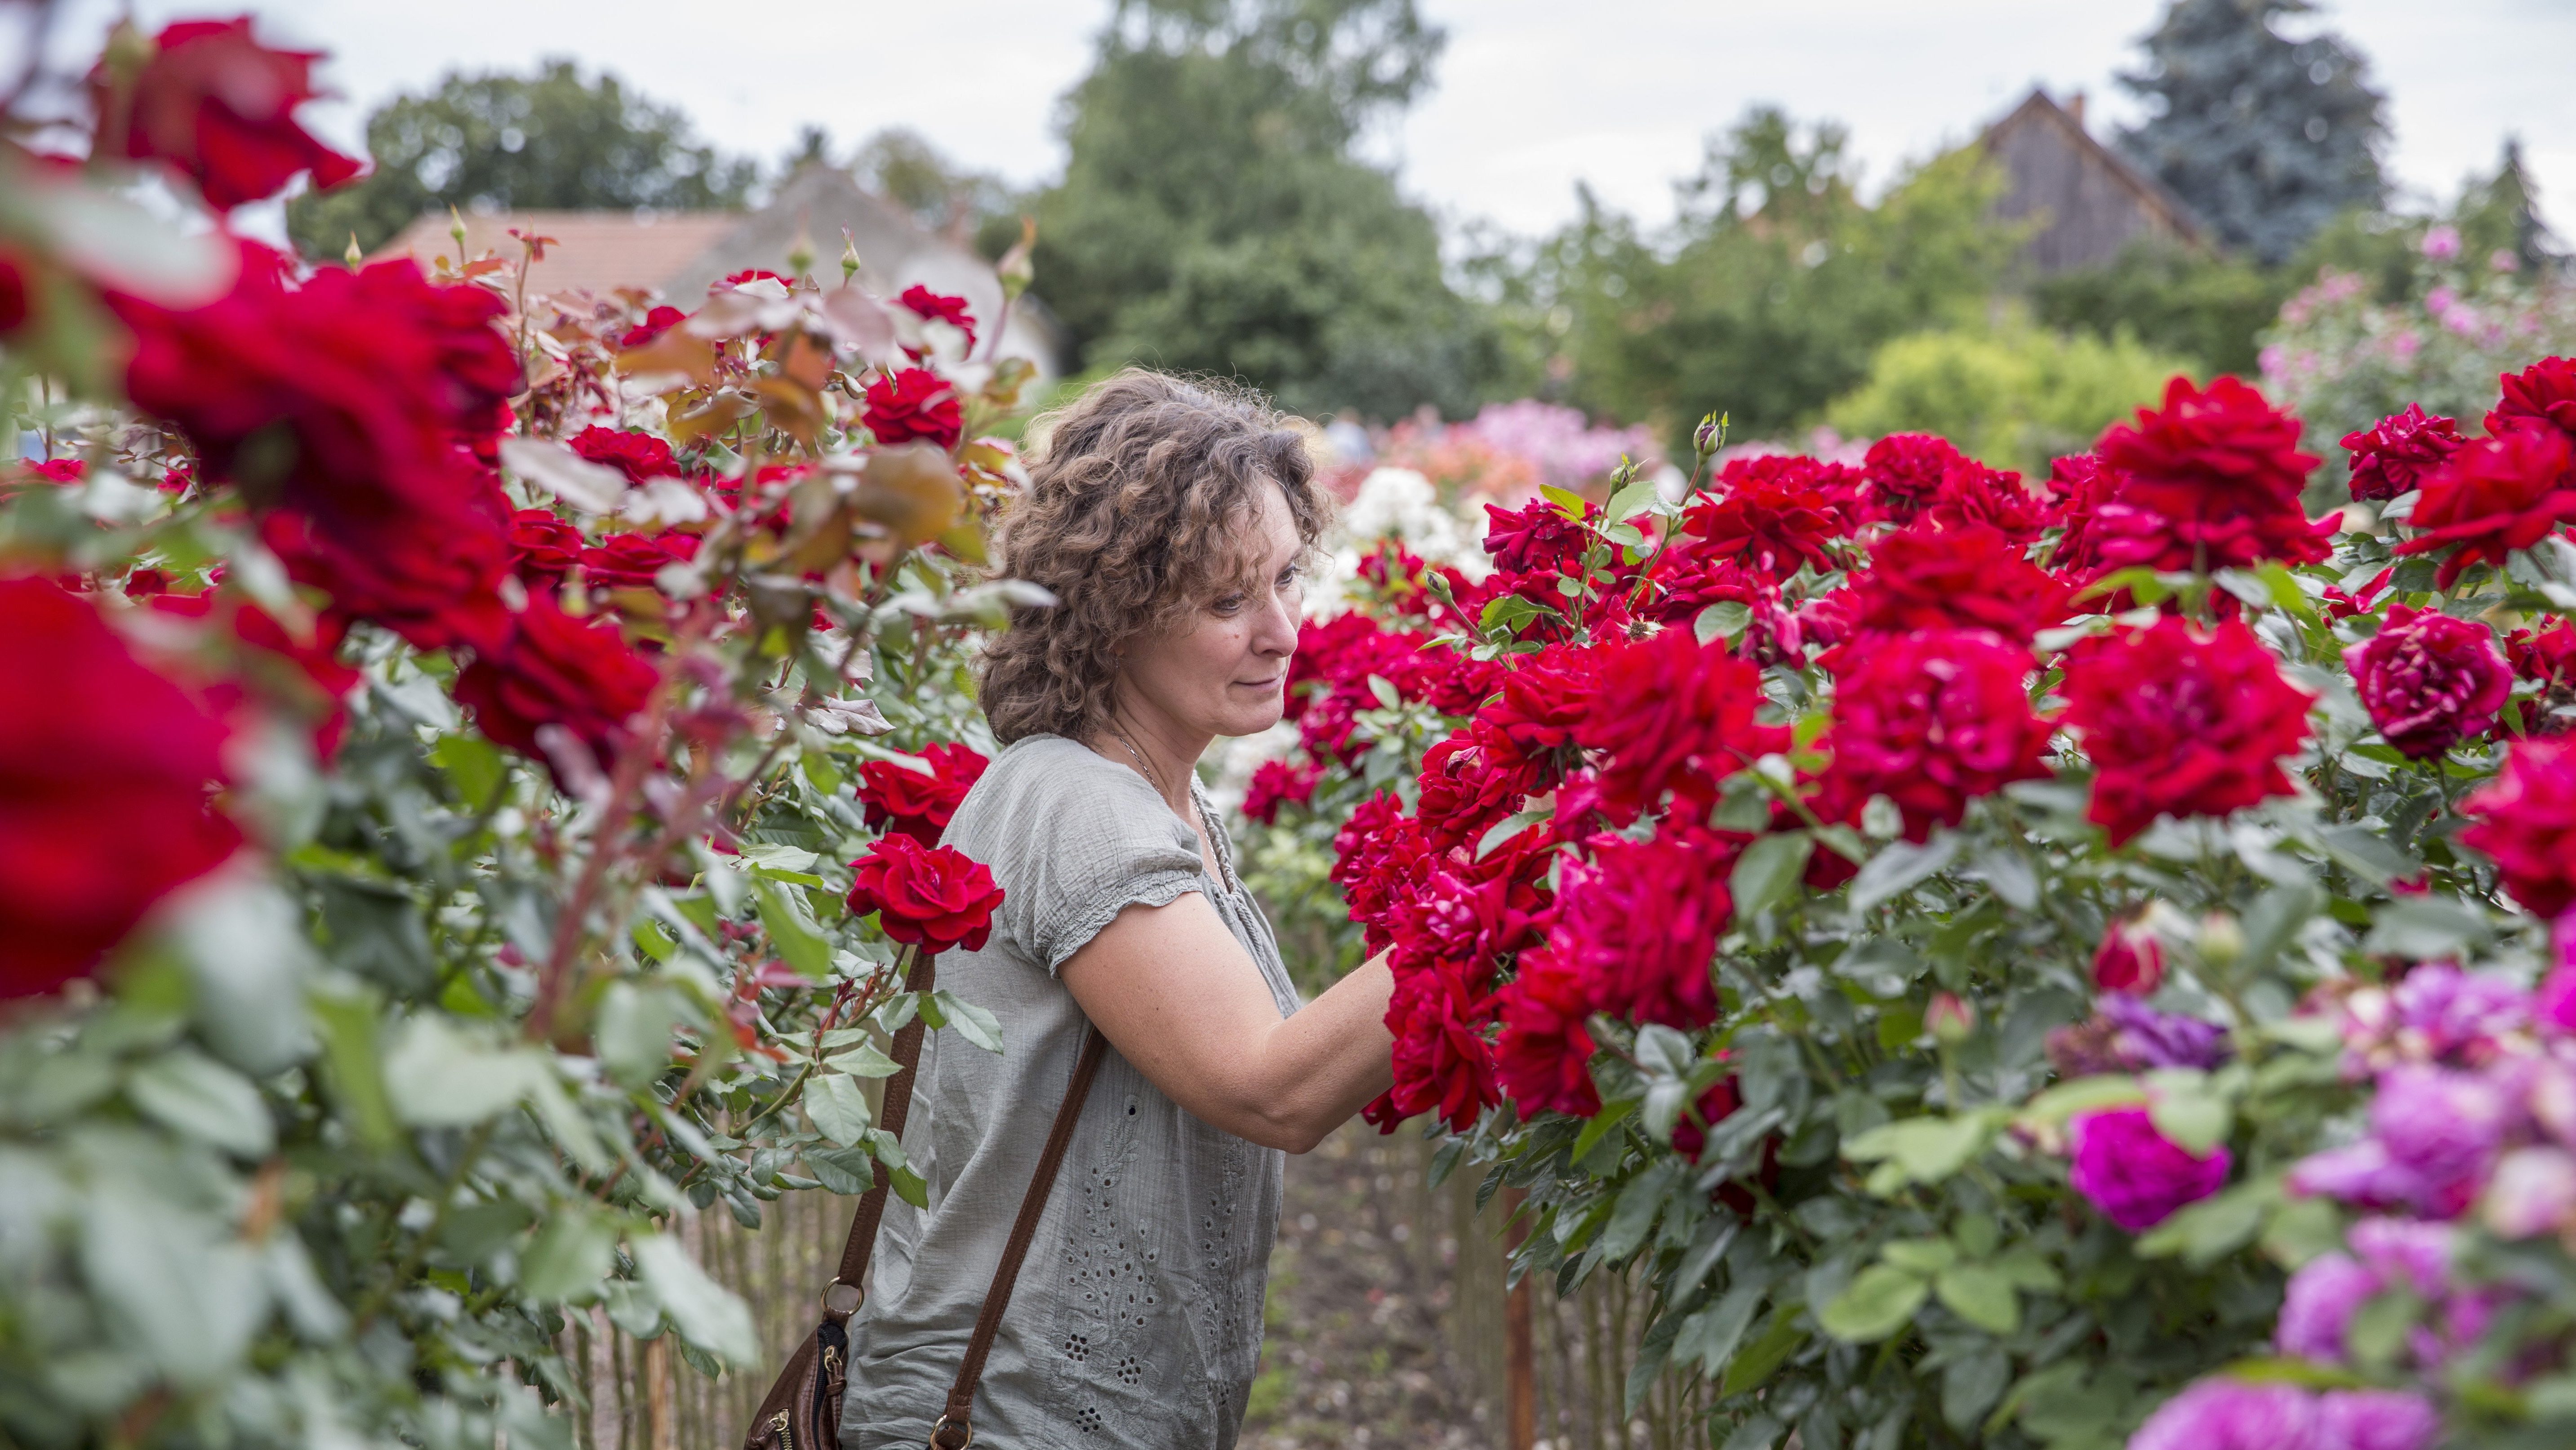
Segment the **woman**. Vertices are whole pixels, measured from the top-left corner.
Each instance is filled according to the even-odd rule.
[[[999,533],[1003,568],[1056,594],[1058,606],[1022,612],[987,654],[981,700],[1003,748],[956,813],[944,842],[987,864],[1006,894],[986,949],[942,956],[939,983],[998,1014],[1006,1042],[1000,1056],[937,1033],[924,1052],[904,1148],[929,1185],[927,1210],[890,1203],[854,1345],[843,1437],[850,1450],[923,1445],[940,1411],[1089,1024],[1110,1043],[981,1381],[972,1423],[978,1441],[998,1446],[1226,1447],[1235,1441],[1257,1360],[1285,1152],[1305,1152],[1390,1084],[1389,969],[1374,960],[1302,1007],[1193,768],[1215,737],[1255,734],[1277,723],[1300,619],[1302,567],[1327,519],[1301,439],[1255,399],[1134,369],[1099,384],[1058,417]]]

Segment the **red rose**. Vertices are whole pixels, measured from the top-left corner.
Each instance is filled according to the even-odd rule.
[[[2496,408],[2487,415],[2485,425],[2490,434],[2499,435],[2527,421],[2543,422],[2576,441],[2576,361],[2565,357],[2550,357],[2517,374],[2500,375],[2501,398]]]
[[[1918,515],[1922,519],[1955,528],[1986,527],[2001,533],[2023,546],[2037,539],[2050,521],[2050,512],[2043,497],[2026,487],[2019,472],[1992,469],[1972,459],[1962,458],[1945,471],[1929,506]]]
[[[164,28],[153,43],[153,54],[129,80],[113,75],[105,62],[88,79],[98,121],[99,154],[166,162],[194,180],[208,205],[220,211],[277,194],[298,172],[310,171],[314,189],[327,189],[357,176],[362,163],[328,149],[295,121],[293,112],[313,96],[309,69],[322,53],[268,50],[252,40],[250,16],[228,21],[181,21]]]
[[[846,902],[853,915],[877,914],[880,930],[892,941],[913,945],[926,956],[961,945],[968,951],[982,950],[990,935],[992,914],[1005,897],[985,865],[948,846],[925,846],[909,835],[898,833],[879,838],[862,858],[851,863],[855,877]]]
[[[1404,815],[1401,801],[1391,792],[1379,791],[1356,807],[1335,838],[1335,862],[1328,876],[1342,891],[1351,919],[1366,927],[1366,949],[1371,955],[1385,948],[1392,939],[1384,924],[1395,903],[1427,869],[1430,853],[1416,822]]]
[[[1725,493],[1690,507],[1680,525],[1687,551],[1698,557],[1731,559],[1772,580],[1786,580],[1805,565],[1822,574],[1836,567],[1825,546],[1851,530],[1822,494],[1785,474],[1749,471],[1728,483]]]
[[[1690,627],[1708,606],[1722,602],[1740,603],[1756,614],[1766,613],[1776,599],[1776,586],[1767,578],[1744,565],[1738,558],[1681,547],[1667,549],[1656,561],[1644,614],[1664,624]]]
[[[1542,497],[1512,511],[1490,503],[1483,506],[1489,517],[1489,529],[1482,542],[1499,571],[1510,574],[1561,573],[1581,560],[1593,536],[1553,501]],[[1586,518],[1596,516],[1597,510],[1587,505]]]
[[[2204,391],[2179,375],[2168,382],[2161,409],[2139,408],[2134,423],[2111,425],[2096,448],[2104,465],[2131,476],[2122,496],[2176,519],[2197,519],[2255,512],[2295,501],[2317,459],[2298,450],[2299,420],[2272,405],[2260,392],[2233,377],[2221,376]]]
[[[1433,851],[1444,851],[1463,845],[1472,850],[1489,828],[1518,811],[1533,782],[1528,766],[1496,728],[1481,724],[1437,742],[1427,750],[1419,780],[1418,820]]]
[[[650,535],[628,533],[605,536],[600,544],[582,549],[580,556],[585,580],[596,588],[655,589],[658,572],[669,564],[693,560],[701,541],[694,535],[668,531]]]
[[[1515,1103],[1523,1119],[1550,1111],[1581,1117],[1592,1117],[1602,1106],[1587,1066],[1597,1047],[1584,1024],[1594,1006],[1587,989],[1588,975],[1550,949],[1540,949],[1521,956],[1516,977],[1497,992],[1494,1002],[1501,1027],[1493,1051],[1498,1088]]]
[[[85,460],[67,458],[27,462],[20,465],[17,471],[17,483],[37,483],[65,487],[83,482],[87,478],[88,466]]]
[[[1604,803],[1617,816],[1633,819],[1639,811],[1655,806],[1668,788],[1698,802],[1714,801],[1716,784],[1763,754],[1787,750],[1790,739],[1787,727],[1756,724],[1755,712],[1765,704],[1760,670],[1716,645],[1700,646],[1686,629],[1668,629],[1646,640],[1601,648],[1600,686],[1576,734],[1583,747],[1608,754],[1600,775]]]
[[[2554,714],[2557,709],[2576,704],[2576,627],[2561,621],[2545,630],[2517,629],[2505,641],[2506,654],[2517,677],[2541,683],[2545,687],[2539,698],[2520,702],[2518,708],[2524,733],[2553,734],[2568,729],[2568,718]]]
[[[142,664],[90,604],[44,580],[0,580],[0,677],[13,683],[0,693],[0,998],[43,994],[90,970],[167,893],[217,867],[240,843],[237,828],[210,808],[210,794],[223,775],[224,727],[205,704]]]
[[[2149,628],[2085,641],[2071,652],[2064,689],[2070,703],[2063,721],[2080,732],[2096,772],[2088,818],[2104,826],[2114,847],[2124,844],[2163,814],[2221,816],[2292,789],[2278,762],[2309,736],[2307,709],[2313,697],[2283,681],[2274,658],[2242,621],[2225,622],[2206,634],[2169,616]]]
[[[1994,793],[2010,782],[2047,776],[2042,760],[2052,728],[2033,712],[2024,682],[2034,666],[2026,649],[1981,632],[1944,630],[1870,639],[1838,680],[1827,744],[1834,772],[1858,800],[1884,794],[1902,810],[1908,840],[1923,842],[1934,826],[1957,826],[1970,799]]]
[[[231,293],[206,307],[175,312],[123,295],[108,299],[135,337],[126,390],[138,407],[178,426],[197,447],[204,480],[234,483],[257,515],[263,536],[298,580],[328,591],[339,612],[384,623],[424,649],[491,641],[502,620],[491,594],[506,566],[508,508],[494,480],[464,446],[498,427],[506,397],[520,386],[517,357],[491,323],[504,304],[478,287],[432,287],[408,259],[377,264],[357,273],[327,268],[296,289],[283,284],[276,255],[244,242],[242,271]]]
[[[685,320],[687,315],[674,306],[660,305],[651,308],[643,320],[623,334],[618,341],[620,349],[633,349],[641,347],[660,337],[672,327]]]
[[[2461,813],[2477,819],[2458,839],[2497,861],[2503,887],[2522,907],[2540,917],[2557,918],[2576,905],[2576,739],[2560,736],[2513,741],[2498,776],[2462,801]]]
[[[774,271],[756,268],[746,268],[730,274],[710,286],[709,292],[734,290],[752,282],[766,280],[775,282],[792,291],[795,285],[794,280]]]
[[[2441,757],[2458,740],[2487,733],[2510,696],[2513,675],[2486,625],[2402,604],[2395,606],[2376,635],[2344,650],[2344,661],[2370,717],[2390,746],[2413,759]]]
[[[890,445],[919,439],[945,449],[954,448],[962,431],[962,404],[950,383],[938,374],[923,368],[908,368],[879,376],[864,389],[864,422],[879,443]]]
[[[2180,376],[2169,382],[2162,409],[2139,408],[2134,424],[2109,427],[2097,447],[2101,467],[2116,477],[2111,496],[2087,530],[2090,550],[2106,568],[2147,567],[2205,572],[2278,558],[2300,564],[2324,558],[2330,523],[2310,523],[2298,500],[2306,475],[2319,460],[2296,449],[2301,425],[2254,389],[2231,377],[2220,377],[2204,392]]]
[[[1873,634],[1944,628],[1981,629],[2026,645],[2040,629],[2063,620],[2070,589],[2024,558],[2023,549],[1991,526],[1940,528],[1924,522],[1885,536],[1872,547],[1869,567],[1854,576],[1849,589],[1848,622],[1852,629]]]
[[[1952,467],[1970,462],[1946,439],[1931,434],[1899,433],[1885,436],[1871,445],[1864,458],[1863,473],[1876,509],[1895,522],[1906,523],[1933,505]]]
[[[959,328],[964,334],[967,351],[972,352],[977,336],[976,321],[969,310],[967,300],[961,296],[949,296],[933,293],[925,285],[915,284],[899,295],[898,302],[925,320],[944,321]]]
[[[1248,784],[1242,811],[1247,818],[1266,826],[1275,825],[1279,811],[1287,804],[1303,805],[1310,802],[1320,779],[1320,771],[1314,764],[1297,764],[1282,760],[1268,760],[1256,767]]]
[[[346,728],[345,700],[363,679],[360,671],[339,661],[339,650],[348,630],[347,621],[330,613],[317,617],[311,638],[298,639],[266,611],[246,601],[224,600],[213,592],[185,595],[158,590],[137,590],[129,580],[128,594],[149,595],[149,605],[156,613],[192,620],[214,619],[220,602],[233,639],[243,646],[235,667],[239,677],[209,691],[209,702],[227,710],[238,703],[245,685],[258,689],[271,701],[282,700],[312,722],[316,757],[327,760],[336,752]]]
[[[2405,522],[2420,532],[2394,548],[2398,555],[2446,551],[2436,577],[2437,588],[2448,589],[2472,562],[2502,567],[2511,552],[2532,547],[2563,524],[2576,519],[2576,472],[2572,472],[2569,434],[2527,423],[2466,445],[2423,482],[2415,509]]]
[[[925,772],[887,761],[868,761],[861,766],[856,795],[864,807],[868,827],[908,835],[926,846],[936,845],[955,812],[990,763],[985,756],[962,743],[930,744],[919,757],[929,768]]]
[[[1726,883],[1734,854],[1732,843],[1706,832],[1681,832],[1641,844],[1605,837],[1590,864],[1568,863],[1562,871],[1558,922],[1549,935],[1553,947],[1586,974],[1586,990],[1601,1010],[1630,1020],[1694,1030],[1713,1023],[1718,1006],[1711,971],[1716,944],[1732,914]]]
[[[453,694],[485,736],[530,758],[555,764],[538,731],[552,725],[587,747],[604,770],[625,740],[629,720],[645,706],[660,676],[654,666],[630,645],[613,620],[602,616],[576,617],[564,613],[549,594],[536,593],[513,619],[511,632],[498,649],[480,651],[457,675]]]
[[[1479,712],[1478,720],[1493,727],[1522,756],[1532,758],[1573,744],[1579,726],[1590,712],[1599,687],[1600,651],[1552,644],[1536,653],[1516,656],[1517,666],[1502,679],[1498,695]]]
[[[1395,1080],[1388,1099],[1398,1119],[1432,1111],[1456,1133],[1470,1130],[1484,1107],[1499,1102],[1491,1053],[1481,1033],[1470,992],[1456,963],[1434,962],[1399,971],[1384,1021],[1395,1038],[1391,1056]]]
[[[670,444],[662,438],[638,431],[612,429],[594,425],[586,428],[569,441],[570,448],[584,460],[616,469],[624,474],[629,483],[640,485],[652,477],[680,475],[681,471]]]
[[[2402,412],[2382,418],[2370,428],[2345,434],[2340,443],[2350,454],[2350,493],[2355,500],[2390,500],[2418,488],[2424,477],[2464,444],[2453,418],[2426,414],[2419,404],[2409,404]]]
[[[511,519],[509,535],[512,568],[523,580],[558,583],[581,558],[587,544],[580,530],[548,509],[533,508],[514,511]]]
[[[2099,990],[2145,997],[2151,995],[2160,987],[2164,966],[2160,941],[2141,919],[2114,920],[2106,930],[2092,965],[2093,980]]]
[[[29,293],[24,269],[17,256],[5,247],[0,247],[0,338],[14,332],[26,323],[31,313]]]

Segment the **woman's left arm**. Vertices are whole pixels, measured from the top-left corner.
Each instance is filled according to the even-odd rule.
[[[1061,965],[1061,977],[1083,1010],[1119,1052],[1173,1101],[1212,1125],[1266,1146],[1304,1154],[1391,1084],[1391,1036],[1383,1021],[1394,983],[1384,954],[1373,958],[1296,1012],[1282,1019],[1258,968],[1203,895],[1192,891],[1163,906],[1131,905]]]

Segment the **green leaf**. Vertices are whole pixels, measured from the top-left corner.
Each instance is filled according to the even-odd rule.
[[[1651,478],[1639,478],[1614,494],[1606,507],[1605,518],[1610,523],[1622,523],[1653,507],[1658,497],[1656,486]]]
[[[332,1095],[356,1131],[360,1143],[374,1152],[391,1152],[400,1143],[400,1130],[383,1077],[380,1050],[381,1019],[371,997],[317,990],[309,999],[310,1013],[320,1032],[326,1078]]]
[[[1571,520],[1579,522],[1583,519],[1588,507],[1587,501],[1578,494],[1553,484],[1541,484],[1539,492]]]
[[[734,1368],[750,1368],[758,1362],[760,1350],[751,1312],[742,1300],[707,1275],[676,1238],[658,1234],[629,1238],[629,1248],[643,1282],[683,1338]]]
[[[2337,863],[2374,887],[2385,889],[2391,881],[2415,875],[2423,870],[2423,863],[2394,846],[2380,833],[2358,825],[2329,826],[2317,833],[2318,842]]]
[[[887,1078],[900,1071],[900,1065],[863,1038],[847,1050],[827,1059],[827,1065],[841,1072],[862,1078]]]
[[[1600,1241],[1603,1256],[1610,1263],[1623,1263],[1640,1249],[1666,1201],[1676,1192],[1683,1174],[1677,1160],[1666,1158],[1658,1160],[1623,1188]]]
[[[2346,1329],[2346,1346],[2354,1361],[2365,1370],[2382,1370],[2393,1364],[2404,1345],[2410,1330],[2420,1323],[2425,1303],[2414,1294],[2402,1288],[2375,1294],[2354,1313]]]
[[[599,1297],[602,1283],[614,1272],[618,1225],[613,1219],[583,1206],[563,1203],[550,1211],[519,1262],[520,1290],[538,1303],[587,1303]]]
[[[2016,910],[2027,911],[2035,909],[2039,898],[2039,884],[2036,872],[2029,860],[2018,852],[1999,848],[1980,851],[1973,861],[1976,869],[1994,889],[1998,897]]]
[[[460,800],[469,810],[479,813],[489,808],[508,773],[508,763],[499,748],[477,734],[455,733],[442,735],[428,752],[429,759],[449,776]]]
[[[1960,1263],[1940,1271],[1934,1279],[1934,1291],[1944,1305],[1971,1324],[2001,1337],[2016,1333],[2022,1320],[2016,1287],[2009,1275],[1990,1264]]]
[[[1738,918],[1754,915],[1788,899],[1798,887],[1813,848],[1813,840],[1802,830],[1760,836],[1745,849],[1735,865],[1730,880],[1730,891]]]
[[[1843,1155],[1857,1162],[1891,1160],[1906,1179],[1927,1184],[1942,1182],[1964,1168],[1985,1146],[1998,1122],[1990,1109],[1953,1118],[1921,1117],[1892,1122],[1854,1137],[1843,1144]]]
[[[1703,647],[1719,639],[1733,639],[1739,637],[1750,627],[1751,615],[1749,606],[1737,601],[1719,601],[1703,608],[1695,617],[1693,626],[1695,638]]]
[[[1882,1340],[1906,1327],[1932,1288],[1923,1276],[1882,1263],[1864,1268],[1841,1294],[1817,1312],[1818,1326],[1827,1334],[1846,1343],[1865,1344]]]
[[[896,1195],[917,1209],[927,1208],[927,1192],[926,1181],[916,1172],[908,1167],[895,1167],[890,1169],[891,1186]]]
[[[799,892],[777,883],[765,880],[754,883],[753,894],[761,922],[782,959],[799,974],[818,983],[830,979],[832,966],[832,945],[814,923]]]
[[[465,1035],[445,1017],[424,1014],[408,1019],[396,1030],[384,1060],[384,1076],[392,1104],[404,1122],[421,1127],[462,1127],[482,1123],[520,1102],[548,1077],[546,1063],[536,1052],[521,1048],[499,1049]]]
[[[1532,826],[1550,820],[1553,813],[1549,810],[1527,810],[1515,814],[1489,828],[1480,838],[1475,853],[1476,860],[1481,860],[1498,847]]]
[[[1744,1284],[1734,1287],[1718,1301],[1695,1312],[1685,1321],[1675,1339],[1674,1358],[1683,1363],[1698,1363],[1703,1373],[1715,1377],[1732,1357],[1765,1298],[1765,1286]]]
[[[809,1174],[828,1192],[848,1196],[864,1193],[874,1184],[874,1156],[860,1147],[835,1149],[810,1146],[803,1151],[802,1160]]]
[[[2191,1069],[2162,1069],[2148,1074],[2150,1120],[2162,1136],[2194,1157],[2204,1157],[2229,1135],[2232,1125],[2232,1109],[2226,1097],[2214,1088],[2209,1075]]]
[[[1720,1387],[1722,1395],[1733,1396],[1759,1388],[1807,1340],[1809,1332],[1799,1318],[1794,1306],[1782,1306],[1775,1309],[1763,1330],[1728,1365]]]
[[[244,1159],[264,1157],[275,1147],[274,1123],[257,1088],[239,1074],[183,1046],[142,1061],[128,1076],[125,1093],[138,1109],[171,1130]]]
[[[1866,912],[1946,868],[1958,856],[1964,840],[1958,832],[1942,830],[1929,843],[1919,846],[1901,841],[1891,843],[1861,867],[1850,886],[1850,906],[1855,913]]]
[[[1581,1163],[1598,1143],[1624,1120],[1638,1110],[1639,1100],[1631,1098],[1609,1102],[1580,1130],[1569,1153],[1570,1161]]]
[[[933,994],[945,1020],[944,1025],[952,1027],[973,1044],[987,1051],[999,1053],[1005,1050],[999,1019],[985,1008],[964,1000],[943,989]]]
[[[1887,1263],[1912,1272],[1927,1275],[1937,1273],[1950,1267],[1959,1260],[1958,1247],[1946,1239],[1933,1238],[1891,1241],[1881,1247],[1881,1256]]]
[[[2266,1178],[2245,1183],[2182,1208],[2137,1241],[2136,1250],[2143,1257],[2183,1256],[2193,1268],[2204,1268],[2253,1241],[2262,1228],[2269,1210],[2283,1199],[2279,1180]]]
[[[2142,1105],[2148,1101],[2147,1091],[2135,1078],[2120,1074],[2108,1074],[2076,1079],[2053,1087],[2028,1102],[2019,1119],[2034,1126],[2059,1126],[2076,1114],[2106,1108]]]
[[[650,1085],[672,1064],[673,1034],[682,1017],[668,992],[630,982],[617,982],[604,994],[593,1028],[593,1044],[603,1069],[616,1084],[634,1092]]]
[[[2321,1197],[2293,1199],[2274,1214],[2262,1234],[2261,1245],[2266,1255],[2285,1268],[2295,1270],[2324,1253],[2340,1249],[2344,1242],[2341,1211],[2333,1201]]]
[[[2372,930],[2361,945],[2365,953],[2394,955],[2424,961],[2461,957],[2485,942],[2491,932],[2485,915],[2472,905],[2455,898],[2426,895],[2400,898],[2378,908]]]
[[[802,1099],[808,1117],[819,1132],[844,1147],[855,1145],[869,1132],[873,1122],[862,1088],[857,1079],[835,1073],[820,1073],[808,1080],[803,1090]]]

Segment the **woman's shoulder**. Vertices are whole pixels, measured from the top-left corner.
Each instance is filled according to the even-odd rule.
[[[1061,736],[1043,734],[1024,737],[1001,749],[962,802],[950,832],[951,840],[972,836],[996,847],[1033,844],[1039,840],[1060,841],[1067,832],[1158,839],[1189,831],[1136,771],[1108,759],[1083,744]]]

